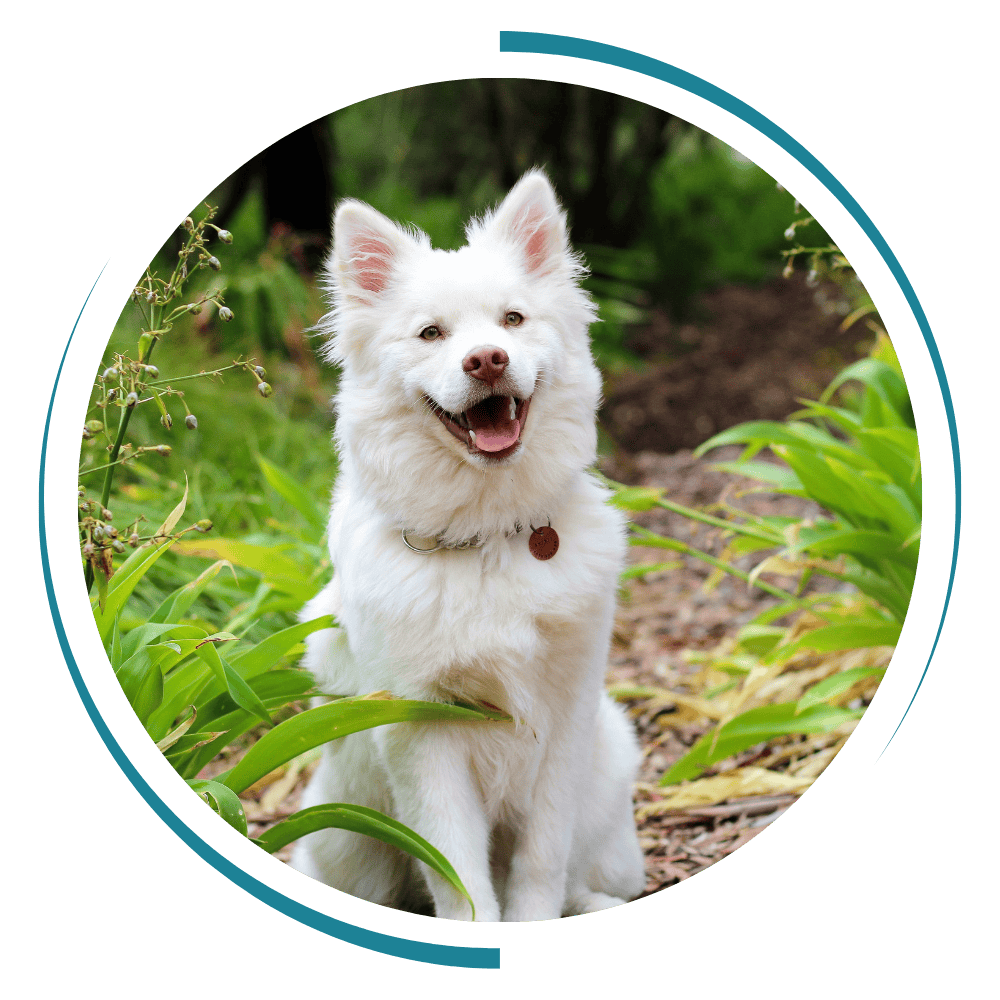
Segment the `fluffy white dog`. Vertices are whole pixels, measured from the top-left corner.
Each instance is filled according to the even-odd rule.
[[[305,793],[303,807],[339,800],[380,809],[411,827],[447,856],[475,901],[477,920],[538,920],[598,910],[636,897],[645,882],[630,800],[639,751],[630,724],[602,691],[618,581],[626,544],[623,517],[606,503],[607,493],[585,470],[594,462],[600,379],[590,353],[588,331],[596,310],[578,283],[583,268],[567,241],[565,217],[543,172],[524,175],[495,212],[467,226],[468,244],[454,253],[432,249],[425,234],[401,228],[365,204],[350,199],[338,207],[328,275],[332,301],[329,356],[343,367],[336,405],[340,467],[328,531],[336,578],[305,608],[305,618],[332,612],[341,626],[311,636],[306,662],[324,691],[345,695],[387,689],[404,698],[488,703],[510,713],[515,723],[404,723],[370,730],[330,743]],[[306,837],[296,846],[292,866],[341,890],[384,905],[407,905],[429,890],[437,916],[469,920],[470,905],[443,879],[389,846],[355,833],[329,829]]]

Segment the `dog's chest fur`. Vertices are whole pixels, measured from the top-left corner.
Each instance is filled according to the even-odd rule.
[[[399,531],[346,500],[332,521],[331,539],[342,595],[338,617],[347,634],[357,693],[379,686],[411,698],[455,698],[490,702],[529,724],[544,725],[539,704],[549,704],[554,690],[565,696],[583,680],[584,664],[576,664],[571,652],[584,636],[600,644],[605,605],[621,561],[624,544],[622,518],[604,503],[604,491],[588,476],[580,475],[552,522],[560,537],[559,553],[550,561],[535,560],[528,548],[528,531],[489,537],[481,548],[462,550],[443,549],[426,555],[412,553],[403,544]]]

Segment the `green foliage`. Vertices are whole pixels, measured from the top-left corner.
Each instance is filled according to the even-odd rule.
[[[920,462],[913,416],[902,374],[888,338],[881,332],[870,356],[842,370],[819,401],[803,401],[805,408],[783,423],[752,422],[729,429],[706,441],[695,454],[738,442],[746,447],[738,460],[717,467],[763,482],[762,489],[813,499],[828,513],[811,520],[752,515],[728,506],[724,519],[673,503],[651,488],[617,487],[613,502],[628,510],[647,510],[657,505],[720,529],[731,539],[720,559],[682,542],[633,526],[632,544],[675,550],[710,563],[718,573],[729,573],[778,597],[780,602],[752,620],[729,646],[710,658],[705,668],[737,675],[737,682],[717,689],[723,708],[720,721],[662,776],[663,786],[689,779],[734,754],[782,736],[828,732],[860,718],[864,707],[846,709],[842,705],[883,674],[886,650],[895,646],[909,602],[918,558],[921,510]],[[785,678],[790,691],[805,663],[825,675],[806,685],[795,700],[754,705],[761,691]],[[827,576],[847,586],[832,593],[803,594],[813,575]],[[748,574],[732,561],[753,551],[771,553]],[[787,591],[761,578],[771,574],[800,579],[797,591]],[[766,447],[784,462],[782,466],[753,460]],[[790,616],[792,623],[780,627],[774,623]],[[840,406],[831,402],[839,391]]]

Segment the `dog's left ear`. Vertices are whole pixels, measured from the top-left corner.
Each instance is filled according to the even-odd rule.
[[[565,215],[545,174],[537,169],[525,173],[493,214],[469,232],[470,241],[480,233],[489,234],[516,248],[523,256],[524,265],[529,273],[541,275],[552,273],[572,261],[567,238]]]

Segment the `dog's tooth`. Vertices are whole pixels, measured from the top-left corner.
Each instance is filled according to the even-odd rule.
[[[509,416],[512,421],[516,418],[516,402],[514,397],[509,397]]]
[[[476,445],[476,435],[474,431],[470,429],[469,432],[469,436],[471,444]]]

